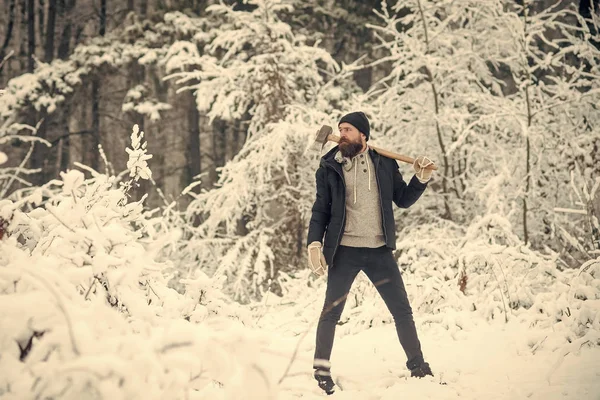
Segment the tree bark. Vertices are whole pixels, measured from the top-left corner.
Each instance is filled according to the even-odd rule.
[[[216,119],[213,124],[212,129],[212,143],[214,166],[216,168],[223,166],[225,163],[225,149],[227,133],[227,129],[228,127],[226,122],[220,119]]]
[[[63,28],[61,33],[60,40],[58,48],[57,53],[58,58],[63,60],[68,58],[70,54],[70,44],[72,36],[73,24],[70,17],[66,17],[66,21]],[[56,2],[58,15],[62,18],[66,14],[70,12],[75,6],[75,0],[70,1],[67,3],[63,0],[55,0]]]
[[[106,32],[106,15],[107,10],[106,9],[107,5],[107,1],[105,0],[101,0],[100,14],[99,19],[100,17],[99,35],[104,36]]]
[[[27,15],[28,37],[28,47],[27,56],[28,58],[27,71],[31,73],[33,72],[35,64],[34,60],[35,52],[35,0],[27,0]]]
[[[39,38],[38,43],[40,43],[41,44],[45,42],[44,38],[45,32],[44,23],[45,25],[45,0],[38,0],[38,32]]]
[[[48,20],[47,25],[45,47],[45,55],[44,59],[47,64],[52,61],[54,57],[54,39],[55,33],[56,11],[56,0],[49,0],[48,16]]]
[[[9,4],[9,8],[8,23],[6,29],[6,35],[4,41],[0,50],[0,63],[6,55],[6,50],[9,44],[12,37],[13,29],[14,25],[15,15],[16,0],[10,0]],[[5,64],[0,67],[0,75],[5,65]]]
[[[98,171],[99,167],[99,154],[98,147],[101,143],[100,138],[100,117],[99,113],[100,107],[100,81],[98,75],[92,79],[92,131],[93,131],[90,150],[90,166],[94,169]],[[100,36],[104,36],[106,31],[106,0],[101,0],[100,4],[99,27],[99,32]]]
[[[196,93],[190,93],[188,117],[189,146],[187,154],[187,165],[188,175],[186,181],[187,184],[193,183],[194,177],[201,173],[200,133],[200,115],[197,108],[196,99]],[[200,186],[196,186],[193,191],[200,192]]]
[[[60,41],[58,49],[58,58],[64,60],[69,57],[70,49],[70,43],[72,31],[72,24],[69,20],[65,25],[62,32]]]

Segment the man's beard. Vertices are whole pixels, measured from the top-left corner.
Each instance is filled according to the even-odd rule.
[[[350,141],[342,137],[339,142],[338,146],[341,153],[344,157],[352,158],[358,154],[362,150],[363,146],[361,142]]]

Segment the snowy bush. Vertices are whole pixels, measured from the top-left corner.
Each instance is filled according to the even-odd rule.
[[[398,243],[398,260],[417,323],[421,325],[438,324],[453,334],[481,321],[508,321],[517,320],[544,334],[530,344],[531,348],[542,345],[555,350],[573,342],[595,346],[600,345],[600,258],[588,261],[578,270],[560,268],[557,253],[542,254],[524,245],[513,232],[509,220],[499,215],[488,215],[480,218],[464,232],[448,224],[421,227],[402,232],[400,237],[406,237]],[[374,287],[365,277],[359,276],[352,290],[342,317],[341,335],[394,321]]]
[[[29,395],[44,398],[201,398],[240,398],[245,390],[252,390],[261,398],[272,398],[274,389],[256,362],[262,339],[243,327],[245,319],[220,291],[222,282],[214,281],[200,272],[181,282],[187,289],[184,295],[167,286],[168,277],[164,272],[169,263],[157,263],[146,249],[148,222],[143,210],[143,201],[128,202],[128,191],[133,181],[150,177],[142,132],[134,127],[130,155],[131,181],[120,186],[116,177],[97,174],[86,180],[82,172],[73,170],[61,174],[62,179],[49,183],[61,189],[44,201],[40,190],[18,201],[0,200],[0,218],[10,222],[5,236],[0,241],[0,371],[0,393],[8,398],[23,398]],[[27,203],[35,207],[29,212],[23,206]]]

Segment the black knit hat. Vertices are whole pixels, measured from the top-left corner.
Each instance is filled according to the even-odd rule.
[[[366,141],[370,140],[369,139],[370,133],[370,127],[369,122],[366,116],[363,112],[360,111],[356,112],[352,112],[343,116],[338,123],[338,128],[341,123],[346,122],[352,125],[356,128],[362,133],[366,136]]]

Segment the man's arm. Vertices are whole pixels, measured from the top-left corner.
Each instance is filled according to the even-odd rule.
[[[325,179],[325,167],[320,166],[316,172],[316,198],[312,208],[312,214],[309,225],[307,245],[315,241],[322,243],[323,237],[330,220],[331,210],[331,195]]]
[[[408,185],[405,183],[399,170],[397,162],[393,160],[395,168],[393,175],[393,200],[396,205],[401,208],[408,208],[416,202],[423,193],[427,186],[427,183],[421,183],[416,176],[413,176]]]

